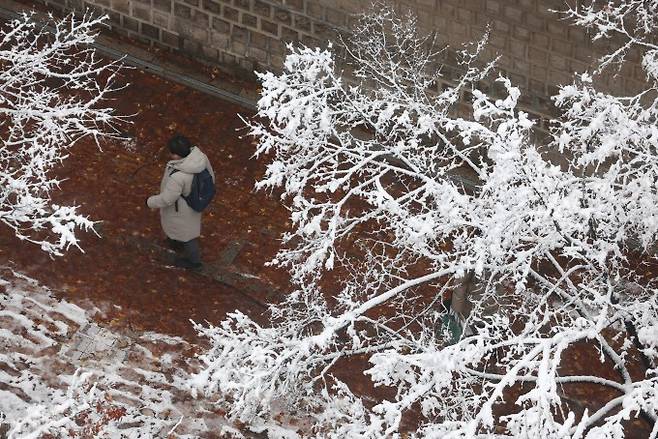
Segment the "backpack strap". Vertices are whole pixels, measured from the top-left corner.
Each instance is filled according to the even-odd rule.
[[[179,170],[175,168],[173,168],[171,172],[169,174],[170,177],[177,172],[179,172]],[[177,212],[179,211],[178,204],[178,200],[176,200],[174,204],[175,208],[176,213]],[[181,195],[182,197],[182,194]]]

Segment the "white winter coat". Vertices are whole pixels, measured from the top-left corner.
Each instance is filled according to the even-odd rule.
[[[190,192],[193,175],[207,168],[215,181],[214,172],[206,155],[197,147],[193,147],[187,157],[177,160],[169,161],[166,165],[160,188],[160,194],[148,197],[147,204],[151,209],[159,208],[162,228],[167,236],[172,239],[185,242],[199,237],[201,230],[201,213],[195,211],[188,206],[182,195],[187,196]]]

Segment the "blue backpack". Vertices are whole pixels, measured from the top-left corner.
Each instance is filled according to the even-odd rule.
[[[204,168],[204,170],[193,175],[190,193],[186,196],[181,196],[192,209],[198,212],[202,212],[210,203],[216,192],[215,185],[212,176],[208,170]],[[179,170],[174,170],[170,175],[171,175]]]

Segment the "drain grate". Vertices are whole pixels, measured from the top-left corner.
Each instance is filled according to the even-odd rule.
[[[114,362],[118,363],[124,361],[127,355],[127,351],[125,349],[129,344],[125,338],[117,334],[111,332],[93,323],[89,323],[74,334],[68,348],[63,355],[74,362],[82,363],[89,360],[95,360],[104,359],[111,363]]]

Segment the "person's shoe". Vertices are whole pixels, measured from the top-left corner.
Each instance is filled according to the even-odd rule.
[[[186,258],[176,258],[173,265],[179,268],[190,269],[198,269],[202,267],[202,263],[198,262],[193,262]]]

